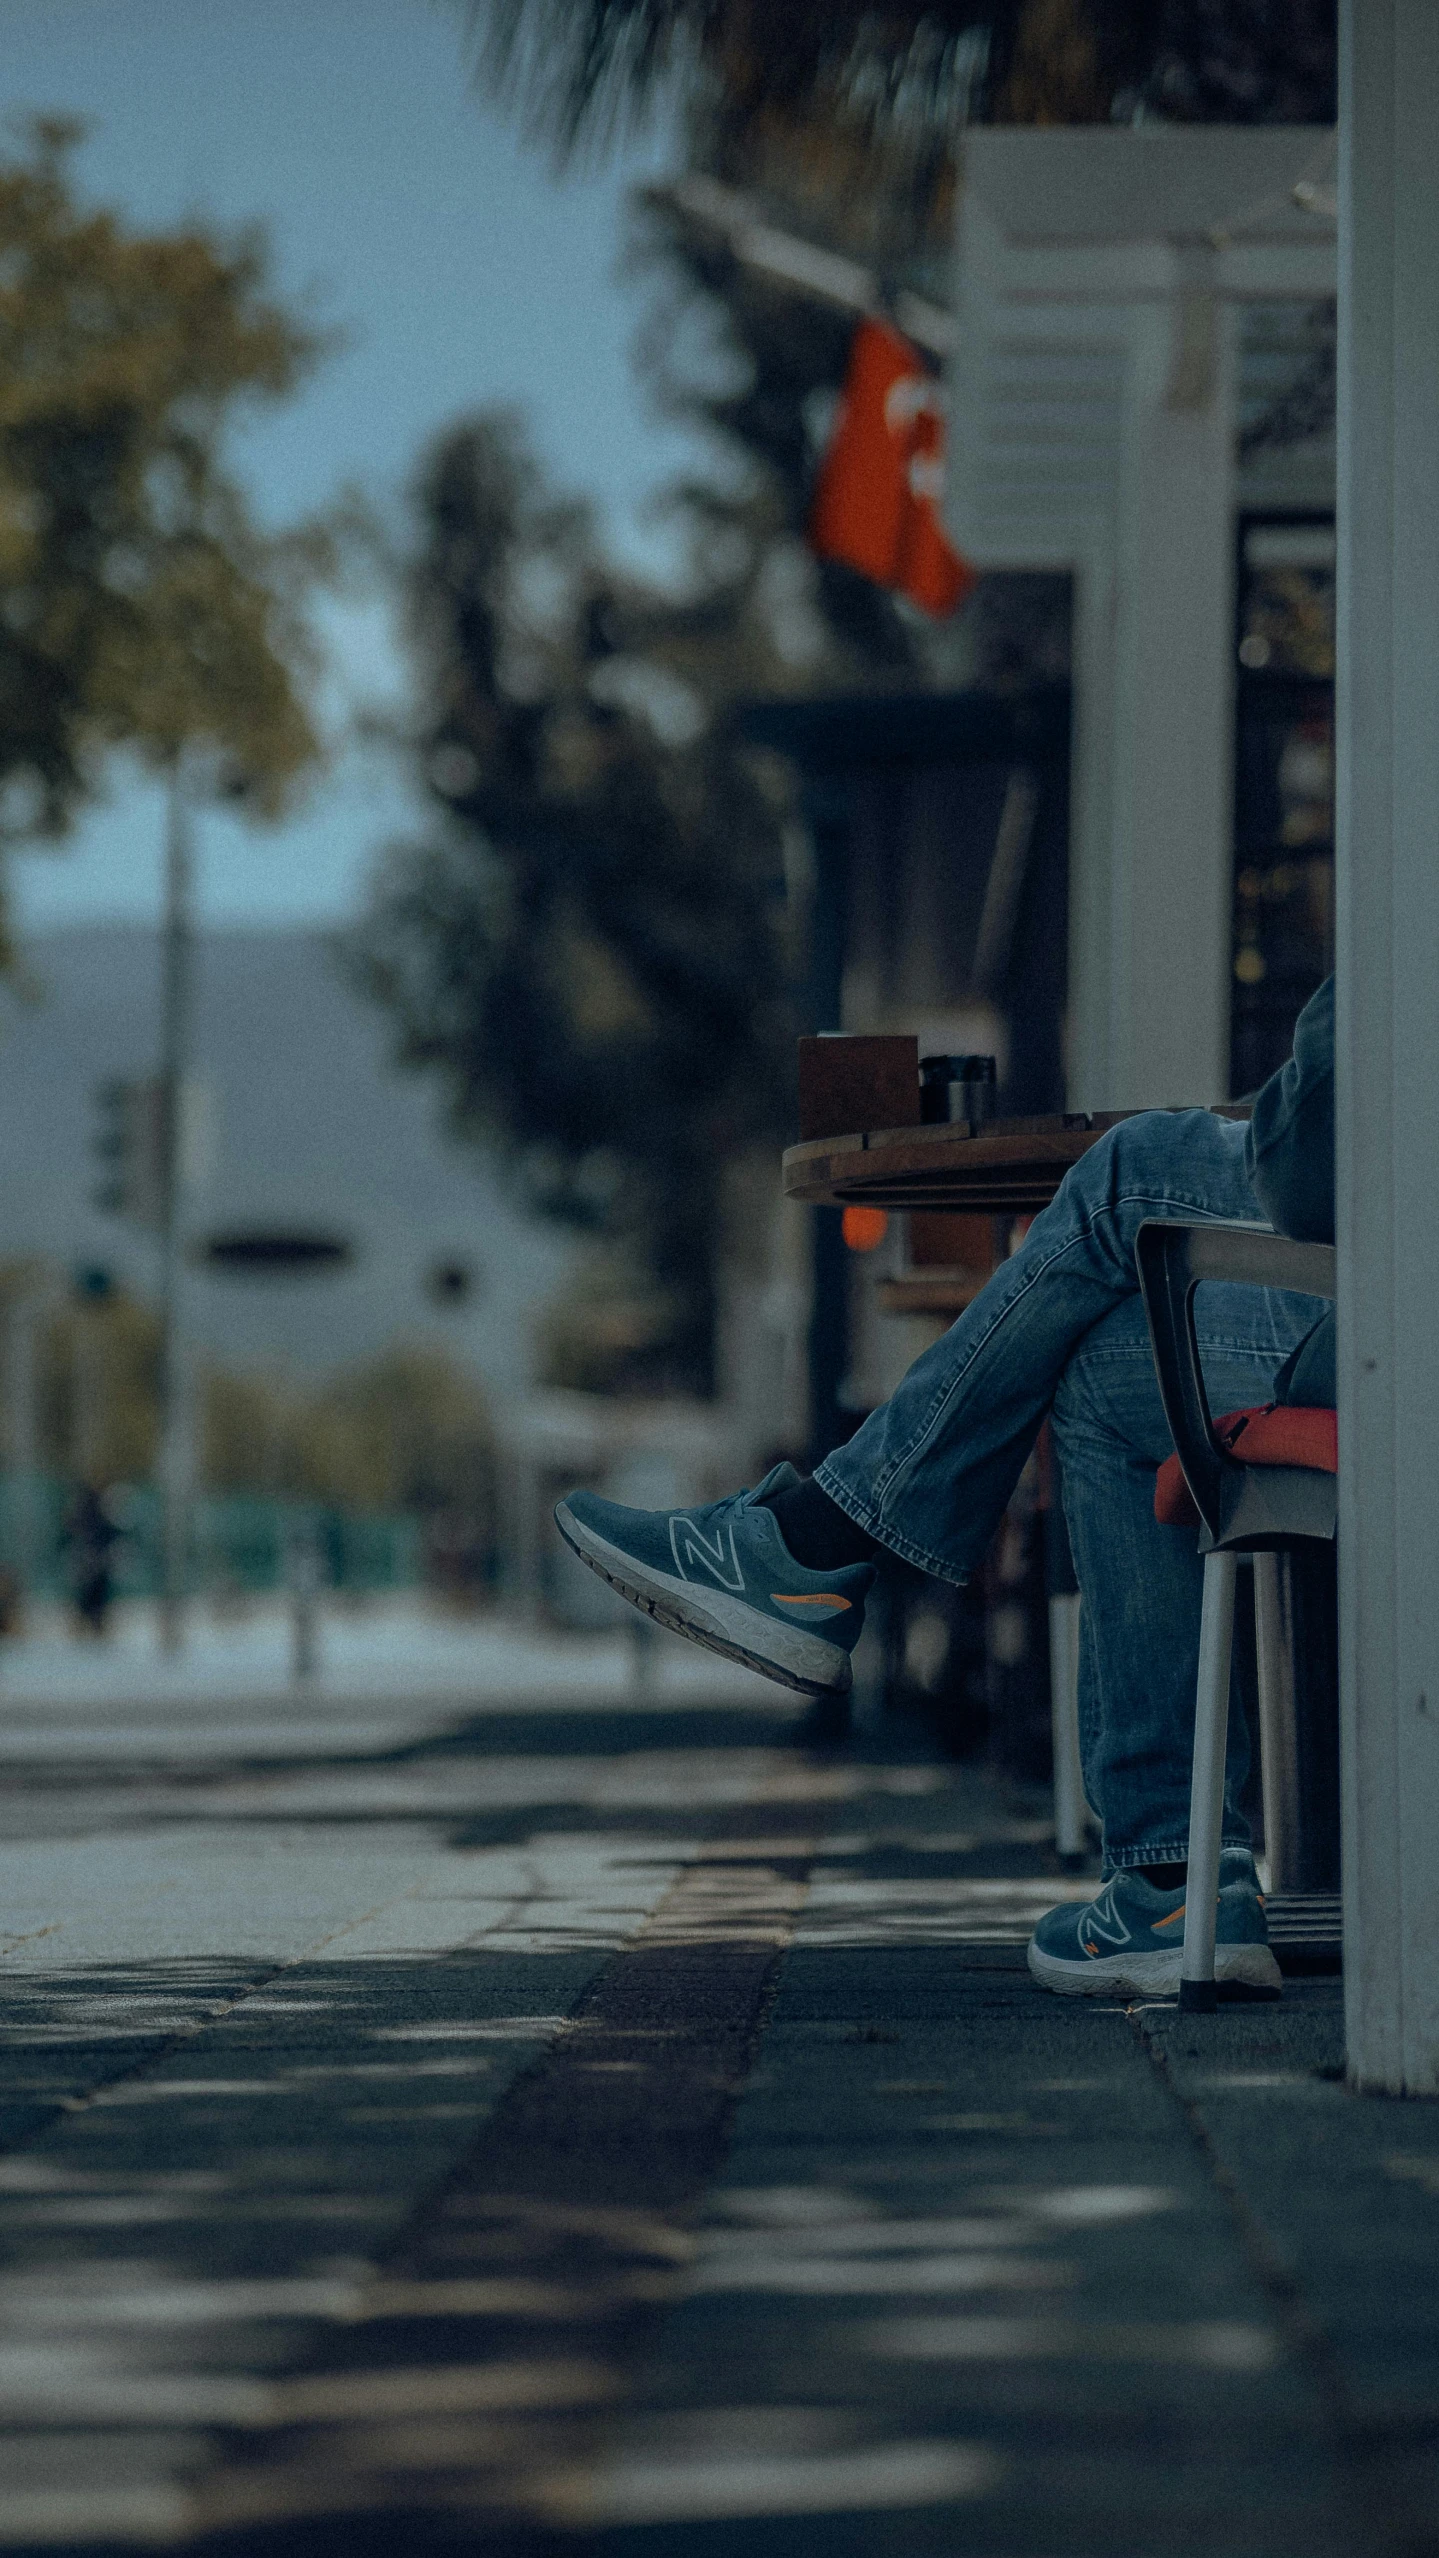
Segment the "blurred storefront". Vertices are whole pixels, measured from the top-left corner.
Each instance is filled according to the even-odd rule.
[[[744,715],[746,735],[789,756],[799,772],[810,855],[807,1028],[858,1033],[918,1030],[922,1052],[984,1051],[997,1057],[999,1108],[1015,1114],[1061,1109],[1066,985],[1068,690],[1050,683],[1005,698],[994,693],[892,695],[756,704]],[[890,1276],[906,1240],[897,1230],[884,1252],[858,1256],[847,1248],[838,1210],[813,1210],[813,1298],[809,1329],[809,1442],[815,1454],[847,1437],[859,1416],[884,1398],[936,1325],[879,1318],[873,1281]]]
[[[917,1034],[921,1054],[979,1053],[994,1058],[996,1107],[1017,1117],[1062,1110],[1067,962],[1069,687],[1034,680],[1015,689],[757,703],[744,715],[747,736],[789,757],[798,771],[810,858],[807,1017],[813,1031]],[[1046,1486],[1029,1468],[984,1571],[962,1592],[897,1566],[885,1578],[875,1676],[888,1699],[930,1713],[953,1748],[987,1747],[1017,1775],[1042,1777],[1048,1764],[1049,1692],[1043,1557]],[[808,1443],[791,1451],[813,1458],[845,1440],[953,1318],[956,1281],[971,1293],[1011,1243],[1005,1220],[944,1214],[880,1217],[809,1208]]]
[[[1334,298],[1333,132],[1328,128],[1139,126],[1123,130],[983,129],[966,137],[955,267],[957,350],[950,367],[949,524],[962,551],[983,568],[1066,568],[1076,581],[1068,1101],[1086,1109],[1206,1102],[1249,1089],[1285,1051],[1294,1015],[1330,962]]]

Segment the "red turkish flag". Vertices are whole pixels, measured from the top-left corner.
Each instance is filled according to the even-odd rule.
[[[950,545],[940,516],[944,471],[944,418],[939,387],[912,344],[887,322],[868,318],[859,325],[852,344],[841,407],[820,472],[809,524],[810,543],[818,555],[840,560],[877,583],[903,593],[935,618],[951,614],[975,585],[976,573]]]

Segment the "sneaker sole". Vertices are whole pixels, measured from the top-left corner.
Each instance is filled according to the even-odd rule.
[[[1028,1950],[1028,1968],[1038,1984],[1060,1995],[1089,1996],[1131,1994],[1144,1997],[1178,1993],[1182,1968],[1182,1949],[1144,1954],[1086,1958],[1082,1964],[1050,1955],[1031,1940]],[[1272,1950],[1263,1943],[1216,1948],[1215,1982],[1236,1985],[1278,1996],[1282,1989],[1282,1976]]]
[[[764,1617],[745,1602],[721,1592],[706,1593],[702,1606],[692,1585],[644,1566],[584,1526],[562,1501],[553,1513],[559,1532],[576,1556],[622,1597],[659,1624],[796,1692],[816,1696],[835,1696],[849,1691],[853,1673],[848,1653],[798,1629]],[[743,1638],[748,1626],[760,1625],[775,1641],[777,1650],[761,1652]]]

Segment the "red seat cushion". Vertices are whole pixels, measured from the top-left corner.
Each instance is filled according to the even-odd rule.
[[[1214,1424],[1217,1438],[1241,1463],[1300,1467],[1332,1474],[1337,1472],[1337,1416],[1334,1408],[1270,1406],[1251,1408],[1219,1417]],[[1160,1523],[1198,1527],[1200,1523],[1176,1454],[1171,1456],[1157,1470],[1154,1500],[1155,1517]]]

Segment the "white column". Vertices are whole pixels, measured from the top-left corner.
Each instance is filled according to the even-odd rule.
[[[1439,255],[1439,9],[1433,0],[1342,0],[1339,489],[1338,1156],[1341,1679],[1344,1763],[1346,2000],[1350,2076],[1364,2088],[1439,2093],[1439,1223]]]
[[[1085,1109],[1214,1102],[1228,1096],[1229,988],[1232,895],[1233,313],[1196,271],[1136,324],[1129,355],[1112,577],[1081,569],[1076,604],[1076,760],[1071,865],[1070,1102]]]

